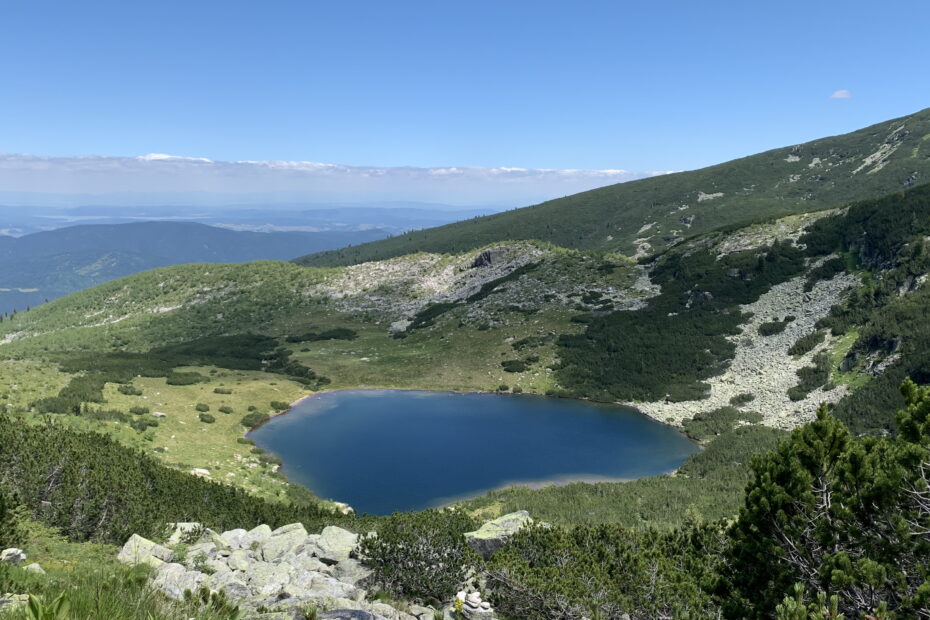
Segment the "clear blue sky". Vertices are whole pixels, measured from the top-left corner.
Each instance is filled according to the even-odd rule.
[[[499,166],[649,170],[695,168],[774,147],[850,130],[930,106],[928,30],[930,3],[919,1],[696,2],[394,1],[350,2],[187,0],[179,2],[5,0],[0,6],[0,152],[45,155],[134,155],[155,152],[229,160],[302,160],[378,166]],[[852,93],[849,99],[830,99],[841,88]]]

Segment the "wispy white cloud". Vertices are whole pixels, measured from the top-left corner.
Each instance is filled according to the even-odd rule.
[[[849,90],[843,89],[834,91],[830,96],[831,99],[848,99],[852,98],[852,94]]]
[[[466,205],[476,204],[525,205],[606,185],[662,174],[668,171],[638,172],[619,169],[596,170],[448,167],[435,168],[354,166],[302,161],[214,161],[204,158],[151,154],[135,157],[44,157],[14,154],[0,154],[0,194],[38,193],[80,197],[76,201],[88,205],[89,196],[98,196],[101,202],[113,202],[107,196],[119,195],[124,205],[128,195],[151,205],[154,200],[166,204],[194,204],[205,201],[221,204],[261,201],[267,203],[303,201],[419,201]]]

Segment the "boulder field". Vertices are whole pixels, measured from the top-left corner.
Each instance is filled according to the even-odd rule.
[[[315,611],[317,620],[433,620],[438,617],[492,620],[496,617],[490,605],[475,591],[462,591],[442,609],[411,604],[390,604],[370,599],[364,586],[371,573],[360,560],[357,553],[359,535],[332,525],[315,534],[308,533],[302,524],[296,523],[273,529],[264,524],[250,530],[236,529],[219,533],[195,523],[172,524],[165,546],[134,534],[119,551],[118,560],[129,565],[146,564],[153,567],[152,585],[169,597],[181,601],[187,592],[196,593],[204,589],[222,594],[246,612],[246,618],[292,620],[304,618],[309,610]],[[525,510],[501,517],[466,535],[466,539],[482,556],[488,556],[503,545],[509,537],[531,521]]]

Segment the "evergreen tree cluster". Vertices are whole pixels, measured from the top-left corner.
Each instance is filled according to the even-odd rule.
[[[729,617],[766,617],[798,583],[812,599],[820,592],[835,597],[839,611],[853,618],[888,609],[903,617],[926,617],[930,611],[930,391],[907,381],[901,389],[907,406],[897,414],[901,434],[896,439],[854,438],[844,425],[821,408],[816,421],[796,430],[788,441],[753,462],[754,482],[747,489],[745,504],[729,534],[730,541],[718,589]]]

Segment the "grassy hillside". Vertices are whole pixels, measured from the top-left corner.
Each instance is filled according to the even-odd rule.
[[[806,212],[902,190],[930,179],[930,108],[911,115],[881,123],[851,133],[782,148],[698,170],[634,181],[606,187],[520,209],[427,230],[412,232],[384,240],[298,258],[298,264],[318,266],[347,265],[419,252],[462,252],[501,240],[540,239],[567,248],[622,252],[627,255],[657,252],[687,237],[736,223],[774,216]]]

